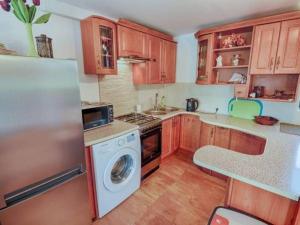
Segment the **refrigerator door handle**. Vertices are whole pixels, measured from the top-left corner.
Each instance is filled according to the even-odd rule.
[[[4,195],[5,206],[8,207],[12,206],[27,199],[34,197],[34,196],[47,191],[50,189],[55,187],[69,180],[74,178],[83,173],[81,165],[74,168],[54,176],[46,179],[42,181],[23,188],[8,194]]]

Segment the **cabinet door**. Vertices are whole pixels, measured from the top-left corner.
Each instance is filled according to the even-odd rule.
[[[173,130],[173,118],[166,120],[162,122],[162,153],[161,158],[163,159],[165,158],[172,153],[172,148],[173,134],[172,130]]]
[[[228,149],[229,149],[230,143],[230,129],[221,127],[217,127],[215,128],[214,141],[214,145]]]
[[[133,29],[118,25],[118,53],[119,57],[126,56],[132,56],[147,57],[147,51],[146,46],[147,48],[146,41],[146,34],[140,32]]]
[[[266,140],[262,138],[249,134],[234,130],[231,130],[231,134],[230,147],[231,150],[246,154],[253,155],[258,155],[263,153],[265,146]]]
[[[251,74],[271,74],[274,72],[274,68],[278,43],[280,28],[280,23],[274,23],[270,24],[262,25],[255,27],[255,33],[254,37],[252,54],[251,65]]]
[[[212,145],[214,142],[214,136],[215,126],[202,122],[201,125],[200,137],[199,146],[202,147],[206,145]]]
[[[282,22],[280,36],[277,56],[276,60],[275,71],[276,74],[285,74],[289,73],[292,74],[296,74],[300,73],[300,19],[296,19],[298,20],[294,20],[284,21]]]
[[[152,36],[149,35],[148,37],[149,49],[149,59],[150,57],[148,76],[148,82],[151,84],[156,84],[161,83],[162,73],[162,66],[161,64],[162,60],[163,40],[159,38]]]
[[[176,77],[176,51],[177,47],[176,43],[168,41],[163,41],[163,48],[162,67],[163,67],[162,76],[163,83],[175,83]]]
[[[200,123],[200,121],[198,117],[196,116],[187,115],[183,115],[181,118],[181,129],[180,144],[180,148],[190,151],[195,152],[195,151],[198,147],[199,143]]]
[[[198,65],[198,72],[197,83],[200,84],[209,84],[214,83],[213,75],[212,71],[213,61],[213,34],[207,34],[209,35],[204,35],[199,38],[198,41],[199,48]]]
[[[181,120],[180,116],[177,116],[173,118],[173,134],[172,147],[172,151],[174,152],[178,150],[179,149],[180,141],[180,130],[181,126],[180,124]]]
[[[103,19],[95,18],[89,18],[81,21],[82,44],[83,48],[84,70],[86,74],[111,75],[117,74],[117,68],[116,29],[116,25],[112,22]]]

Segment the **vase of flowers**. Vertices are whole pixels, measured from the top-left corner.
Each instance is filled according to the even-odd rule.
[[[35,19],[36,15],[37,8],[40,4],[40,0],[32,0],[32,4],[27,3],[26,0],[3,0],[5,1],[0,1],[0,5],[2,9],[8,12],[12,11],[15,17],[25,25],[25,29],[27,34],[28,46],[28,51],[27,55],[33,57],[38,57],[38,56],[34,42],[32,28],[33,24],[43,24],[48,22],[51,15],[51,13],[47,13]]]

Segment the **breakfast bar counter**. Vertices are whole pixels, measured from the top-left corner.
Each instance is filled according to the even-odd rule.
[[[229,128],[262,137],[266,139],[266,144],[264,152],[260,155],[249,155],[233,151],[223,148],[211,145],[204,146],[196,151],[193,159],[194,163],[200,166],[252,185],[274,193],[290,199],[298,201],[300,194],[300,136],[281,133],[279,125],[271,126],[264,126],[256,124],[254,121],[250,120],[241,119],[223,115],[209,115],[200,113],[200,120],[206,123],[222,127]]]

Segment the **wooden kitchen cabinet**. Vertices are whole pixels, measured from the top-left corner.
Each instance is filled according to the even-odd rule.
[[[118,40],[118,56],[121,57],[125,57],[134,56],[146,58],[148,56],[147,39],[147,34],[124,26],[119,25],[117,26]]]
[[[83,53],[85,75],[86,74],[108,75],[107,74],[113,75],[117,74],[117,64],[116,25],[113,21],[100,17],[93,16],[81,21],[81,30]]]
[[[296,74],[300,73],[300,18],[295,20],[282,21],[281,28],[279,42],[276,60],[275,65],[275,74]]]
[[[171,118],[172,119],[164,120],[162,123],[162,153],[161,158],[163,159],[170,155],[172,152],[173,130],[173,119]]]
[[[162,79],[162,64],[163,44],[163,40],[157,37],[149,35],[148,37],[149,49],[149,54],[150,62],[148,62],[148,70],[145,71],[148,72],[148,83],[153,84],[157,84],[161,83]]]
[[[202,122],[201,123],[200,136],[199,147],[202,147],[206,145],[213,145],[214,143],[215,126]]]
[[[297,223],[293,223],[297,211],[297,207],[298,203],[292,200],[273,193],[231,178],[229,184],[226,200],[226,206],[234,208],[240,210],[262,219],[272,224],[281,225],[293,225],[291,224],[300,225]]]
[[[179,146],[180,136],[180,116],[175,116],[175,117],[168,119],[162,122],[162,159],[163,159],[174,153],[174,152],[178,150]]]
[[[200,128],[200,124],[201,124],[198,116],[188,115],[182,115],[181,118],[181,125],[180,144],[180,149],[186,150],[188,151],[195,152],[199,146]]]
[[[214,134],[214,139],[213,143],[216,147],[217,146],[224,148],[229,149],[230,145],[230,138],[231,130],[227,128],[219,127],[215,127]]]
[[[177,151],[179,149],[180,145],[180,138],[181,122],[181,118],[180,116],[176,116],[174,117],[173,118],[173,133],[172,140],[173,138],[172,145],[172,149],[173,151]]]
[[[202,36],[198,38],[199,47],[198,68],[198,74],[196,83],[199,84],[210,84],[214,83],[214,79],[212,75],[213,59],[213,50],[214,46],[213,34],[208,34]]]
[[[177,46],[175,42],[169,41],[164,40],[160,38],[154,36],[148,35],[148,54],[149,62],[141,63],[133,65],[133,80],[134,84],[152,84],[171,83],[175,83],[176,77],[176,56]]]
[[[300,18],[295,20],[291,20],[263,25],[257,26],[255,29],[255,34],[253,50],[252,54],[251,73],[254,74],[298,74],[300,70]]]
[[[176,57],[177,45],[175,42],[167,41],[164,40],[163,42],[162,59],[162,64],[161,62],[162,70],[161,72],[162,76],[162,82],[165,83],[175,83],[176,77]]]
[[[231,150],[246,154],[253,155],[258,155],[263,153],[265,148],[266,140],[264,139],[250,134],[244,133],[240,131],[235,130],[231,130],[230,149]]]
[[[280,27],[281,23],[277,22],[278,23],[274,23],[257,26],[255,28],[255,32],[253,46],[251,65],[251,74],[271,74],[274,72],[274,68],[276,59],[276,53],[278,45],[280,31]]]

